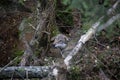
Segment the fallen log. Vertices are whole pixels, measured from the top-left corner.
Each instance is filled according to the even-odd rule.
[[[0,72],[0,79],[5,79],[10,78],[8,79],[13,78],[23,78],[21,79],[28,78],[40,78],[41,79],[47,77],[52,70],[52,67],[46,66],[21,66],[17,67],[13,66],[12,67],[8,67],[4,69]]]

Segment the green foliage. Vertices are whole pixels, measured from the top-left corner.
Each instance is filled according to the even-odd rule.
[[[14,50],[14,56],[23,56],[21,55],[25,52],[22,50],[16,50],[18,49]]]
[[[89,0],[74,0],[68,1],[70,0],[66,0],[62,2],[66,5],[68,5],[67,3],[69,3],[69,7],[68,8],[68,9],[72,9],[75,8],[79,9],[82,16],[82,20],[84,23],[87,22],[92,21],[93,23],[101,17],[105,15],[106,15],[107,10],[112,6],[111,1],[109,0],[105,0],[103,4],[99,4],[99,1],[97,0],[91,0],[93,1]]]
[[[14,65],[18,65],[20,63],[21,59],[18,57],[21,57],[23,55],[24,51],[22,50],[20,50],[16,48],[13,50],[12,58],[15,58],[17,55],[17,59],[14,61]]]
[[[104,0],[104,4],[102,4],[106,7],[109,7],[110,5],[110,0]]]
[[[21,60],[20,57],[16,57],[18,58],[13,62],[14,65],[18,65],[19,64]]]
[[[59,30],[58,30],[57,26],[52,26],[52,29],[51,36],[57,36],[55,35],[59,34]]]
[[[115,22],[107,28],[105,30],[104,37],[106,37],[106,38],[110,40],[108,41],[111,41],[116,37],[120,35],[120,23],[119,25],[120,21],[120,20],[118,20]],[[99,32],[101,33],[103,32]],[[102,34],[100,34],[100,35],[101,35]]]
[[[82,27],[82,33],[86,33],[91,26],[92,24],[92,22],[87,22],[83,24]]]
[[[25,0],[18,0],[18,2],[22,4],[23,5],[24,5],[24,1],[27,1]]]
[[[120,19],[116,21],[116,23],[119,29],[120,27]]]
[[[72,26],[73,24],[73,17],[71,12],[73,11],[70,9],[68,8],[70,7],[68,7],[72,0],[62,0],[62,2],[63,4],[58,3],[57,5],[59,6],[56,6],[56,18],[58,25],[63,26]],[[67,7],[67,5],[68,5],[68,6]]]
[[[114,28],[112,25],[110,28],[107,28],[107,35],[106,36],[108,39],[113,37],[116,33],[114,30],[113,32]]]
[[[69,26],[72,26],[73,24],[73,18],[71,13],[69,12],[71,11],[57,11],[57,15],[56,15],[58,19],[58,20],[62,22],[62,24]]]
[[[82,80],[82,77],[80,73],[80,68],[78,66],[74,66],[74,68],[73,66],[68,77],[69,80]]]

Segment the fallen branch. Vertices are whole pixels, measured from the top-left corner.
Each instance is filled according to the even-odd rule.
[[[34,47],[36,44],[37,43],[38,45],[38,41],[41,39],[42,35],[43,32],[41,32],[45,30],[43,29],[47,27],[45,27],[47,22],[46,20],[48,19],[50,13],[49,12],[50,8],[46,9],[44,12],[40,12],[41,10],[40,9],[41,5],[40,7],[40,3],[38,0],[37,5],[37,18],[38,18],[37,22],[37,26],[35,27],[30,24],[28,25],[32,26],[35,31],[32,38],[29,42],[26,40],[27,39],[23,37],[23,41],[25,45],[26,48],[22,57],[22,59],[20,63],[21,66],[30,65],[30,63],[29,59],[32,58],[32,59],[34,62],[34,63],[38,60],[34,53],[36,53],[34,51]],[[23,24],[22,26],[24,26]]]
[[[120,14],[118,14],[116,15],[111,18],[104,24],[98,27],[97,32],[99,32],[104,29],[105,29],[109,26],[114,22],[120,18]]]
[[[73,49],[64,60],[65,65],[66,63],[67,68],[70,68],[70,61],[73,57],[73,56],[77,54],[80,49],[81,49],[83,44],[85,44],[85,42],[89,40],[92,36],[94,33],[95,35],[95,32],[100,23],[100,21],[96,22],[92,27],[93,28],[90,28],[86,34],[82,35],[80,39],[77,44]]]
[[[109,10],[108,8],[107,15],[109,15],[114,14],[116,7],[119,5],[120,1],[120,0],[117,0],[115,4],[114,2],[114,4]]]
[[[70,63],[71,65],[70,61],[72,60],[73,56],[77,54],[80,49],[82,48],[83,44],[84,44],[97,32],[95,31],[100,31],[106,28],[118,19],[120,18],[120,14],[118,14],[116,15],[111,18],[104,24],[103,25],[99,27],[99,26],[100,25],[100,21],[96,22],[88,31],[86,34],[82,35],[77,44],[73,49],[64,60],[65,65],[66,63],[67,68],[70,68]],[[98,27],[100,28],[99,30]]]
[[[40,79],[48,76],[48,75],[51,71],[52,67],[46,66],[41,66],[43,67],[39,66],[33,66],[25,67],[21,66],[23,67],[19,66],[21,67],[8,67],[1,71],[0,74],[0,78],[4,78],[4,79],[13,77],[14,78],[23,78],[23,79],[28,77],[29,78],[40,78]]]
[[[20,63],[21,66],[25,66],[25,65],[29,64],[29,57],[30,59],[33,55],[34,57],[33,52],[31,48],[26,40],[24,40],[24,43],[26,47],[26,50],[25,50]]]

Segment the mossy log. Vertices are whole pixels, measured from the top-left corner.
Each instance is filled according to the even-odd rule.
[[[21,66],[17,67],[13,66],[12,67],[8,67],[4,69],[0,68],[1,69],[0,74],[0,79],[16,78],[23,78],[21,79],[28,78],[40,78],[41,79],[47,77],[50,72],[52,68],[48,66]]]

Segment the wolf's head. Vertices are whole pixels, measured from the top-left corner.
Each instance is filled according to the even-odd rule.
[[[68,40],[69,41],[68,37],[62,34],[58,34],[58,35],[54,37],[51,39],[53,41],[53,45],[52,43],[53,47],[58,48],[60,48],[62,51],[67,45]]]

